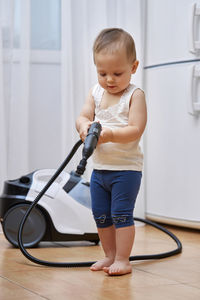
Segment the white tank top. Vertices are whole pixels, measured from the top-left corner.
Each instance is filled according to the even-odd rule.
[[[143,166],[143,155],[140,148],[139,143],[140,139],[125,144],[123,143],[113,143],[109,142],[98,145],[93,154],[93,168],[101,170],[130,170],[141,171]],[[104,91],[104,89],[97,83],[92,90],[92,95],[94,99],[95,105],[95,121],[99,121],[103,127],[112,128],[110,129],[120,128],[124,127],[128,125],[128,121],[130,102],[131,97],[134,91],[139,88],[132,84],[131,84],[126,88],[120,99],[118,103],[105,109],[100,109],[100,104]]]

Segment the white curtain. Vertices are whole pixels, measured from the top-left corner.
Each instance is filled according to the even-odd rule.
[[[6,112],[4,102],[5,102],[4,97],[4,78],[3,57],[3,41],[2,30],[4,21],[3,16],[3,9],[1,1],[0,3],[0,189],[2,189],[2,183],[5,177],[7,177],[7,151],[6,130],[6,117],[5,119]]]
[[[67,0],[0,0],[0,131],[0,147],[1,152],[0,159],[0,183],[1,189],[4,180],[17,178],[36,169],[49,168],[57,168],[69,152],[73,145],[79,138],[75,128],[75,121],[91,86],[96,83],[96,73],[92,57],[92,44],[99,31],[106,27],[121,27],[130,32],[135,39],[140,67],[133,81],[140,86],[142,82],[143,38],[141,34],[143,22],[141,15],[141,6],[144,0]],[[80,150],[68,166],[67,170],[75,169],[81,156]],[[90,162],[85,176],[89,179],[90,171]]]
[[[1,191],[3,186],[3,181],[7,178],[8,174],[9,154],[8,155],[9,143],[8,135],[9,127],[9,114],[10,102],[9,100],[10,96],[11,80],[10,82],[11,72],[12,49],[13,31],[13,1],[6,1],[0,0],[0,185]]]
[[[1,54],[0,59],[0,68],[1,78],[0,83],[1,87],[0,102],[1,107],[0,111],[1,115],[1,130],[0,134],[1,140],[1,173],[0,184],[2,188],[2,181],[15,174],[14,170],[17,170],[22,173],[28,169],[28,122],[29,86],[29,54],[30,50],[29,43],[29,1],[22,0],[19,8],[24,10],[19,13],[25,17],[19,19],[18,22],[21,30],[20,39],[20,48],[18,48],[19,44],[19,37],[17,37],[15,30],[15,24],[17,1],[9,0],[0,0],[0,4],[1,8],[0,12],[1,16],[0,29],[0,50]]]

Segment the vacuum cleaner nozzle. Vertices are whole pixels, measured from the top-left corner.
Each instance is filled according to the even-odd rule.
[[[96,147],[98,141],[102,128],[101,124],[98,122],[94,122],[90,127],[88,133],[88,134],[84,142],[84,145],[82,153],[82,158],[78,166],[77,167],[76,173],[81,176],[84,172],[86,167],[87,161],[87,159],[91,156],[93,152]]]

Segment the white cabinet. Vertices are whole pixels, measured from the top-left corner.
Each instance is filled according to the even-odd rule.
[[[199,51],[189,51],[189,27],[191,19],[191,4],[194,1],[187,0],[167,1],[149,0],[147,8],[147,41],[145,71],[145,87],[148,109],[148,122],[145,139],[145,147],[146,151],[145,160],[145,170],[146,178],[145,184],[146,192],[146,215],[153,220],[192,227],[200,228],[200,62]],[[200,18],[197,10],[192,24],[194,32],[193,41],[198,48],[198,43],[197,43],[200,26],[196,28]],[[158,22],[156,32],[156,17]],[[199,5],[195,4],[196,10]]]
[[[182,61],[193,59],[200,57],[200,5],[200,1],[188,0],[146,0],[146,7],[147,12],[146,23],[146,52],[145,63],[147,66],[161,64],[169,62]]]
[[[163,217],[194,221],[200,223],[200,157],[200,118],[195,117],[188,113],[188,102],[191,98],[190,93],[190,77],[192,64],[180,65],[175,67],[169,66],[158,69],[146,70],[146,77],[147,81],[146,88],[146,95],[148,102],[148,123],[146,135],[146,159],[145,163],[146,181],[146,209],[147,215],[153,215]]]

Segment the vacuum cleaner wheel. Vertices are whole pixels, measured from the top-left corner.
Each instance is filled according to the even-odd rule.
[[[44,235],[46,230],[46,222],[45,218],[43,214],[39,209],[35,208],[31,211],[29,218],[26,221],[23,231],[23,236],[22,240],[25,247],[34,247],[40,242]],[[18,247],[18,232],[21,221],[26,212],[30,205],[26,204],[19,204],[10,208],[6,213],[2,225],[4,233],[7,239],[10,243],[16,247]]]

